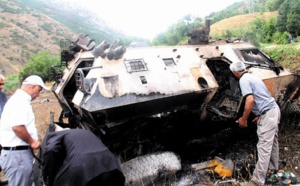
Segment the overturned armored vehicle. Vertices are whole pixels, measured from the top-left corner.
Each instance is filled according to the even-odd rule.
[[[198,125],[205,125],[205,120],[222,121],[233,121],[237,116],[243,102],[238,83],[229,69],[231,62],[239,60],[244,61],[249,72],[261,78],[278,103],[282,108],[287,101],[291,101],[299,96],[299,77],[276,63],[260,50],[249,43],[241,42],[230,43],[219,41],[203,45],[196,45],[157,47],[128,47],[111,45],[104,41],[98,46],[87,36],[81,34],[68,50],[62,52],[62,59],[66,61],[66,67],[60,77],[56,72],[56,82],[52,88],[62,108],[61,119],[67,117],[71,127],[80,127],[90,130],[106,139],[114,140],[127,141],[128,139],[121,139],[122,136],[133,136],[138,139],[139,131],[132,130],[136,125],[127,123],[142,116],[161,117],[182,110],[190,111],[198,116]],[[138,128],[149,127],[144,123],[138,123]],[[183,123],[184,127],[189,127],[187,123]],[[121,126],[126,123],[126,127]]]
[[[276,63],[259,49],[248,43],[240,41],[231,42],[219,41],[198,45],[193,41],[193,45],[153,47],[133,45],[128,47],[117,46],[117,42],[110,44],[105,41],[98,45],[86,35],[80,35],[77,40],[71,43],[70,47],[62,52],[62,59],[65,63],[66,67],[61,75],[58,70],[61,66],[53,68],[56,80],[52,90],[56,96],[62,108],[61,116],[57,124],[73,128],[77,127],[87,129],[98,135],[109,148],[123,162],[142,155],[161,150],[173,150],[172,147],[178,145],[182,136],[201,135],[209,125],[216,125],[220,127],[233,124],[243,106],[243,99],[240,92],[238,81],[229,70],[229,65],[234,61],[244,61],[248,71],[262,79],[273,96],[281,107],[299,96],[299,77]],[[169,132],[174,132],[174,135],[165,135]],[[163,149],[168,145],[171,149]],[[181,119],[175,115],[182,115]],[[69,119],[66,123],[65,117]],[[187,135],[186,132],[192,132]]]

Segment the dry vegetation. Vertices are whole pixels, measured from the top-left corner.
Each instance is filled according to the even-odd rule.
[[[268,20],[272,17],[274,17],[278,15],[278,12],[276,11],[274,12],[266,12],[262,14],[263,13],[256,13],[241,15],[236,16],[222,20],[212,25],[211,26],[211,35],[221,35],[223,31],[228,30],[235,29],[241,27],[246,26],[252,21],[257,18],[262,18]]]
[[[0,39],[6,42],[1,42],[0,65],[0,69],[5,71],[5,74],[8,75],[14,74],[19,72],[22,67],[27,63],[29,57],[36,54],[41,51],[46,50],[51,51],[52,55],[57,55],[60,53],[59,42],[60,39],[72,38],[76,35],[71,31],[58,22],[47,16],[38,12],[31,10],[27,12],[31,13],[14,13],[6,12],[0,7],[1,16],[0,19]],[[16,10],[20,8],[14,2],[7,3],[9,7]]]
[[[284,56],[282,57],[282,61],[285,60],[290,61],[290,63],[286,64],[285,63],[286,68],[288,68],[293,71],[298,72],[300,72],[300,53],[295,54],[297,55],[291,56]],[[298,44],[294,47],[299,48],[300,48],[300,44]],[[280,61],[279,62],[280,64]]]

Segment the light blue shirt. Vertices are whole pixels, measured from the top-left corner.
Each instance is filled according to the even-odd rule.
[[[274,99],[266,87],[262,80],[246,72],[241,77],[239,81],[240,86],[242,93],[243,97],[250,94],[254,96],[254,103],[253,107],[252,112],[257,116],[261,115],[263,111],[271,109],[275,107],[276,103]]]

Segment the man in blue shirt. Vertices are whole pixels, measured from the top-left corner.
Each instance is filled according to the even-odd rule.
[[[258,159],[250,184],[255,185],[264,185],[265,181],[266,174],[268,169],[273,170],[278,170],[279,153],[278,136],[278,125],[280,121],[281,113],[279,108],[275,100],[267,89],[265,85],[262,80],[252,75],[245,70],[245,65],[242,61],[237,61],[230,64],[230,69],[233,73],[235,77],[239,78],[239,83],[243,96],[245,100],[245,106],[243,114],[237,121],[240,127],[247,127],[248,118],[251,112],[256,116],[253,122],[257,123],[257,127],[258,143],[257,142]]]

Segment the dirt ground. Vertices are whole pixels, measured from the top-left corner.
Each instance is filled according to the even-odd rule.
[[[289,125],[280,127],[279,141],[280,149],[280,168],[285,171],[291,172],[295,174],[297,178],[300,178],[300,131],[297,126],[288,124]],[[256,155],[256,150],[255,133],[251,136],[245,136],[242,131],[237,137],[237,134],[231,134],[229,131],[227,136],[217,134],[210,139],[213,141],[207,143],[212,143],[215,141],[219,142],[213,145],[219,144],[217,148],[222,149],[219,155],[223,157],[228,157],[237,162],[236,158],[240,158],[243,154],[248,157]],[[60,113],[61,109],[54,95],[51,91],[47,91],[40,94],[40,97],[33,101],[32,105],[36,118],[36,122],[39,135],[39,139],[42,140],[45,132],[50,122],[50,112],[54,112],[54,120],[57,121]],[[283,119],[289,120],[288,123],[293,123],[293,121],[299,119],[299,117],[289,118],[283,117]],[[207,159],[213,157],[200,157],[197,158],[199,162],[204,161]],[[189,149],[194,147],[186,147],[190,150],[185,150],[193,153],[191,149]],[[214,181],[221,181],[217,179],[215,179]],[[247,179],[246,177],[241,179]],[[251,175],[251,172],[248,173]]]

